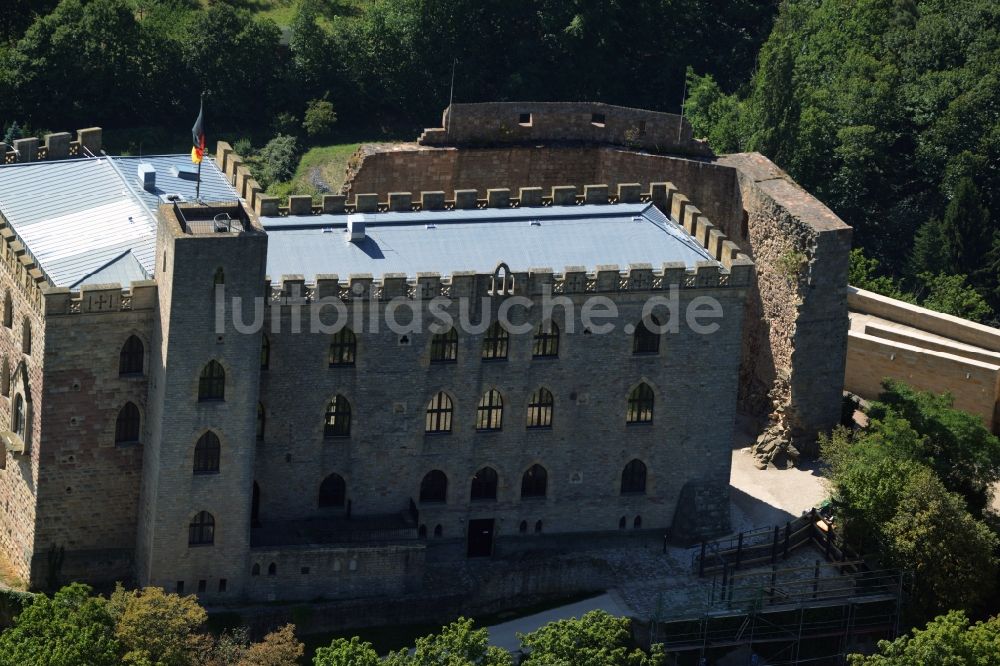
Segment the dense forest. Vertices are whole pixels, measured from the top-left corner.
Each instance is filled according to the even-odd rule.
[[[0,23],[0,124],[5,136],[97,124],[120,131],[132,127],[148,149],[180,148],[202,92],[215,136],[252,138],[255,146],[281,134],[262,160],[258,177],[267,183],[290,178],[304,127],[313,145],[345,138],[408,138],[435,121],[453,92],[455,101],[516,100],[590,100],[685,113],[716,151],[757,150],[770,157],[856,229],[851,283],[997,326],[1000,309],[1000,92],[1000,4],[991,0],[464,0],[6,0]]]

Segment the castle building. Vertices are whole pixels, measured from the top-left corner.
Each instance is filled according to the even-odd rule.
[[[322,205],[294,195],[284,207],[265,195],[227,143],[201,169],[200,201],[188,156],[101,157],[99,129],[19,145],[0,169],[0,293],[0,426],[2,442],[0,555],[8,572],[36,588],[64,579],[156,585],[215,601],[379,596],[420,589],[425,560],[499,556],[560,535],[653,531],[690,541],[728,529],[728,486],[746,303],[755,265],[671,183],[536,187],[323,196]]]

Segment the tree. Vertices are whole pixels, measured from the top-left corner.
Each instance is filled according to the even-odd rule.
[[[921,304],[929,309],[978,322],[985,323],[991,321],[995,314],[986,301],[975,289],[966,284],[967,278],[963,275],[951,275],[923,273],[920,278],[928,289],[929,293]]]
[[[886,429],[885,424],[901,419],[906,421],[920,437],[895,440],[894,455],[899,458],[910,458],[931,466],[937,473],[948,490],[962,494],[974,515],[980,515],[987,503],[990,485],[1000,480],[1000,440],[986,429],[979,417],[954,408],[952,396],[914,390],[902,382],[888,379],[882,383],[883,391],[877,401],[870,404],[868,411],[876,435]]]
[[[40,666],[116,666],[120,664],[121,646],[115,634],[115,622],[105,599],[91,596],[92,589],[86,585],[75,583],[61,589],[51,599],[41,594],[16,617],[14,625],[0,634],[0,666],[22,666],[28,664]]]
[[[986,666],[1000,666],[1000,616],[971,625],[965,614],[960,611],[950,611],[928,623],[923,630],[915,629],[912,636],[902,636],[893,641],[879,641],[877,654],[869,656],[854,654],[848,656],[850,666],[910,666],[916,664],[923,666],[946,666],[964,664]]]
[[[168,594],[160,587],[148,587],[141,590],[125,590],[120,584],[110,598],[109,607],[117,620],[116,634],[125,651],[122,663],[140,666],[187,666],[194,663],[196,656],[210,649],[210,639],[200,632],[208,616],[194,595],[183,597],[176,594]]]
[[[381,660],[371,644],[355,636],[349,640],[341,638],[333,640],[329,646],[318,648],[313,659],[314,666],[380,666]]]
[[[914,298],[903,291],[898,283],[890,277],[877,274],[880,263],[877,259],[866,257],[864,251],[859,248],[851,249],[848,279],[848,283],[852,286],[893,298],[910,302],[915,302]]]
[[[997,562],[994,552],[1000,543],[989,527],[970,516],[960,495],[948,492],[930,468],[910,476],[901,492],[895,516],[881,527],[889,565],[914,571],[913,593],[907,608],[919,617],[930,617],[945,609],[956,608],[979,612],[993,596],[997,573]]]
[[[688,93],[685,105],[685,115],[690,122],[695,136],[707,138],[710,145],[715,152],[734,152],[740,150],[742,142],[740,128],[742,104],[735,95],[725,95],[710,73],[700,77],[689,67],[687,73],[687,85]]]
[[[295,625],[287,624],[282,627],[267,634],[261,642],[251,644],[239,662],[237,666],[290,666],[298,663],[304,652],[304,645],[295,638]]]
[[[311,138],[320,138],[329,134],[337,120],[337,115],[332,104],[325,99],[313,99],[308,102],[307,107],[302,125]]]
[[[490,645],[487,629],[473,629],[473,620],[460,618],[443,628],[440,633],[417,639],[410,661],[404,662],[409,666],[437,666],[441,665],[468,666],[513,666],[510,654],[504,650]]]
[[[552,622],[537,630],[525,635],[519,635],[523,646],[528,652],[527,657],[521,662],[523,666],[655,666],[662,663],[663,657],[660,647],[655,645],[651,655],[631,646],[630,618],[617,618],[604,611],[591,611],[582,617]]]

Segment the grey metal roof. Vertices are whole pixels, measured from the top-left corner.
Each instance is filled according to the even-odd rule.
[[[318,274],[331,273],[344,277],[352,273],[370,273],[377,279],[387,273],[403,273],[411,277],[420,272],[437,272],[446,276],[458,271],[491,272],[499,261],[505,261],[515,273],[535,268],[550,268],[560,273],[566,266],[583,266],[592,271],[597,265],[618,264],[623,270],[631,263],[650,263],[657,269],[665,262],[682,262],[690,268],[700,261],[715,261],[699,243],[650,203],[511,209],[486,209],[432,212],[381,213],[349,216],[366,223],[366,237],[360,243],[345,240],[348,215],[293,216],[263,219],[268,236],[267,272],[275,280],[286,274],[302,274],[308,282]]]
[[[172,156],[92,158],[7,165],[0,166],[0,211],[55,286],[75,287],[90,283],[118,282],[126,286],[130,281],[152,277],[155,267],[156,210],[160,193],[176,193],[193,200],[196,183],[173,174],[173,169],[191,169],[189,155]],[[214,201],[235,200],[238,196],[211,160],[205,159],[202,171],[202,198]],[[151,163],[157,170],[157,189],[153,192],[144,191],[138,181],[137,171],[139,163]]]

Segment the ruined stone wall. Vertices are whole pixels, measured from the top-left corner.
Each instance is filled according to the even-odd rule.
[[[718,163],[736,168],[748,235],[746,243],[740,245],[758,264],[756,293],[748,306],[747,318],[761,323],[747,328],[741,383],[741,400],[756,410],[769,403],[782,407],[777,415],[801,449],[814,454],[814,432],[828,430],[838,423],[847,343],[847,271],[852,229],[761,154],[740,154],[722,157]]]
[[[81,293],[72,293],[67,289],[47,289],[45,297],[47,341],[45,352],[46,382],[42,405],[42,456],[38,500],[39,525],[35,549],[34,580],[41,584],[48,578],[50,548],[62,549],[64,558],[54,575],[63,580],[83,579],[96,584],[132,580],[137,513],[146,413],[149,365],[146,361],[140,374],[120,374],[120,352],[126,340],[134,334],[149,352],[156,287],[155,282],[138,282],[124,292],[119,285],[85,287]],[[116,424],[120,411],[128,401],[137,406],[142,418],[139,442],[116,443]]]
[[[693,138],[690,123],[679,115],[591,102],[489,102],[453,104],[444,111],[441,128],[426,129],[418,141],[423,145],[489,145],[545,141],[576,142],[621,145],[641,150],[699,155],[712,155],[707,144]]]

